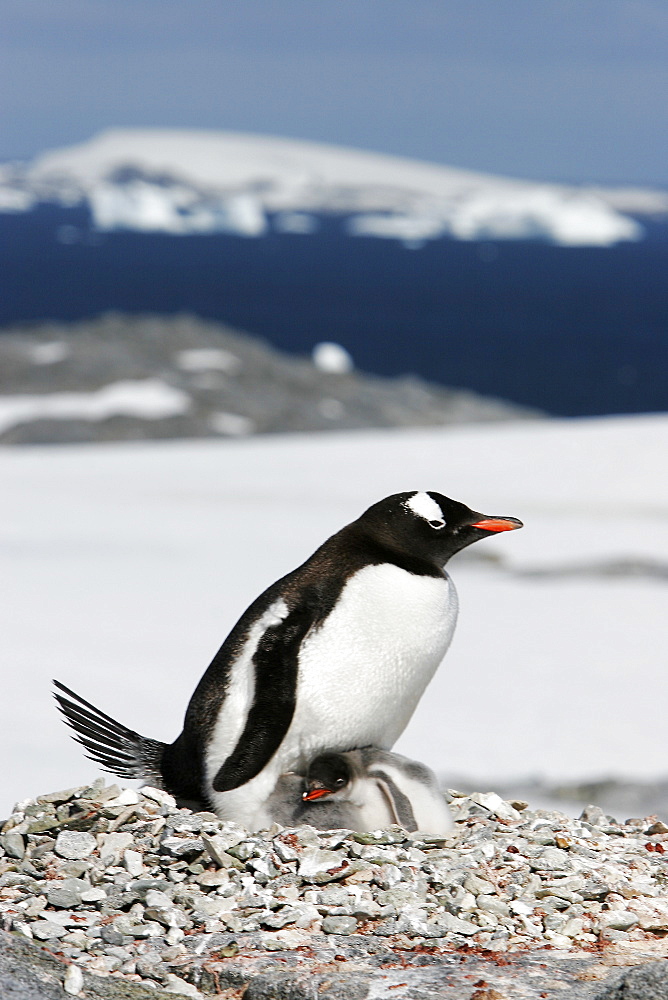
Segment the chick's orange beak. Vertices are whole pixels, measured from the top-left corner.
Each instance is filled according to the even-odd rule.
[[[302,795],[302,801],[313,801],[331,794],[331,790],[323,787],[319,787],[306,791]]]

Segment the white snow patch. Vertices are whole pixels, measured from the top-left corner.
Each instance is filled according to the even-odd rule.
[[[221,411],[211,414],[209,421],[209,425],[218,433],[229,436],[243,436],[253,433],[255,429],[255,424],[252,419],[242,415]]]
[[[68,356],[70,352],[70,348],[67,343],[58,341],[53,341],[47,343],[34,345],[30,347],[30,357],[33,363],[41,365],[49,365],[59,362]]]
[[[38,200],[35,194],[29,190],[8,186],[0,185],[0,212],[7,213],[18,213],[28,211],[34,207]]]
[[[317,218],[311,214],[300,212],[284,212],[277,215],[274,220],[275,229],[280,232],[299,234],[310,234],[316,231],[319,227],[319,222]]]
[[[397,214],[370,213],[357,216],[348,221],[347,229],[354,236],[371,236],[389,239],[396,239],[413,243],[422,243],[427,240],[436,238],[449,232],[451,227],[447,224],[446,220],[436,215],[432,217]]]
[[[353,370],[354,366],[353,358],[342,345],[331,342],[320,342],[313,347],[312,354],[312,359],[315,366],[320,371],[331,374],[344,374]]]
[[[133,380],[120,381],[91,392],[65,392],[36,395],[22,395],[0,396],[0,433],[17,424],[43,419],[59,420],[70,419],[100,420],[119,415],[138,417],[144,419],[159,419],[184,413],[190,408],[191,400],[187,394],[157,379]]]
[[[182,369],[189,372],[198,373],[213,370],[219,370],[229,374],[235,374],[241,369],[242,364],[239,358],[231,352],[220,348],[193,348],[180,351],[176,356],[176,365]]]

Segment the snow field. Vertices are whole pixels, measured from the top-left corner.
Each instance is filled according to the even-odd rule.
[[[460,620],[453,645],[396,749],[425,761],[436,770],[503,778],[536,774],[568,778],[611,774],[648,778],[666,774],[665,696],[666,580],[658,576],[610,576],[597,570],[617,559],[639,559],[659,566],[668,564],[668,416],[488,425],[456,429],[280,436],[235,441],[146,443],[0,450],[0,643],[3,666],[0,811],[8,812],[16,799],[82,783],[98,773],[67,734],[50,697],[50,677],[56,677],[137,731],[168,741],[176,738],[190,693],[225,635],[251,600],[271,582],[300,563],[329,535],[385,494],[410,489],[437,489],[486,514],[516,515],[526,523],[522,531],[483,541],[453,560],[449,567],[460,594]],[[564,575],[533,577],[527,571],[560,569]],[[588,575],[570,574],[573,566],[590,566]]]

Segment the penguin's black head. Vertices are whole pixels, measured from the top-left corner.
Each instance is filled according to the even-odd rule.
[[[306,788],[302,795],[303,801],[313,801],[343,790],[350,782],[352,775],[352,769],[347,759],[343,754],[331,752],[323,754],[314,759],[309,765],[305,780]]]
[[[499,532],[521,528],[523,523],[514,517],[484,515],[437,492],[412,491],[393,495],[373,505],[358,520],[357,524],[385,546],[412,557],[425,560],[442,567],[452,555],[474,542]]]

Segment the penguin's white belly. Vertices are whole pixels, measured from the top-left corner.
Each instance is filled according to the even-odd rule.
[[[295,762],[302,762],[323,749],[346,749],[368,745],[390,749],[406,726],[420,698],[446,652],[455,629],[458,597],[449,577],[417,576],[389,563],[365,567],[349,579],[334,608],[321,627],[307,636],[300,654],[297,704],[294,718],[284,743],[286,752],[295,754]]]

